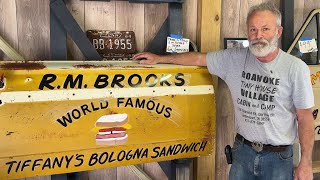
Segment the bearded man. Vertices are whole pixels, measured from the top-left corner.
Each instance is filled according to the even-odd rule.
[[[314,140],[312,109],[314,105],[314,99],[308,66],[301,60],[282,51],[278,46],[278,41],[282,33],[281,20],[281,13],[272,3],[264,3],[251,8],[247,17],[247,33],[250,47],[242,49],[237,48],[207,53],[189,53],[161,56],[145,52],[136,54],[133,58],[139,60],[141,64],[173,63],[173,64],[207,66],[210,73],[218,76],[227,83],[232,95],[235,113],[236,135],[232,150],[232,157],[233,161],[229,175],[230,180],[249,180],[253,179],[270,180],[288,180],[293,179],[308,180],[313,178],[312,169],[312,152]],[[292,145],[297,137],[299,137],[301,148],[301,161],[294,173]],[[244,101],[249,103],[240,103]]]

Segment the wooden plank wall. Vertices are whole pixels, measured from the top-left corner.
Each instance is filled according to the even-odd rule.
[[[1,12],[0,19],[0,33],[1,35],[11,46],[17,50],[18,48],[18,41],[17,28],[16,9],[16,5],[15,1],[9,1],[1,0],[0,3],[0,14]],[[0,51],[0,59],[7,60],[8,58],[7,56]]]
[[[125,1],[115,1],[107,2],[71,0],[67,0],[66,4],[71,13],[77,21],[81,28],[85,31],[90,29],[121,30],[129,30],[135,32],[137,40],[137,48],[140,53],[145,47],[153,38],[168,15],[168,7],[167,3],[157,4],[132,4]],[[6,41],[18,51],[25,59],[32,60],[50,60],[50,43],[49,0],[0,0],[0,35],[4,37]],[[187,0],[183,6],[183,31],[185,36],[196,42],[197,0]],[[68,37],[68,54],[71,60],[84,60],[84,57],[72,40]],[[0,59],[5,60],[9,59],[0,51]]]
[[[220,42],[221,20],[221,0],[202,0],[198,2],[198,22],[197,20],[198,28],[197,32],[198,38],[198,44],[200,47],[200,52],[204,52],[215,51],[220,49]],[[194,169],[195,175],[195,179],[214,179],[216,171],[215,170],[216,165],[215,162],[215,155],[216,145],[213,146],[214,153],[209,156],[201,157],[197,158],[196,164],[194,163],[195,167]],[[218,80],[217,76],[213,76],[213,82],[215,90],[217,89],[217,84]],[[216,134],[216,132],[213,133]],[[216,143],[216,138],[215,141]]]
[[[132,4],[122,1],[101,2],[73,0],[67,0],[67,6],[83,30],[94,29],[123,30],[132,30],[136,32],[138,49],[141,52],[154,36],[161,26],[168,13],[167,4]],[[0,0],[0,35],[6,39],[15,49],[27,59],[44,60],[50,60],[49,47],[50,42],[49,31],[49,0]],[[217,106],[216,171],[216,179],[222,180],[227,178],[228,170],[228,166],[225,161],[223,150],[226,144],[233,144],[234,128],[232,103],[229,91],[226,85],[223,81],[219,80],[219,88],[217,92]],[[222,0],[221,39],[221,49],[223,46],[223,38],[228,37],[246,37],[245,22],[247,12],[251,6],[268,0],[248,0],[246,1]],[[184,11],[183,19],[184,35],[197,43],[197,0],[186,0],[183,7]],[[116,168],[92,171],[84,173],[83,179],[137,179],[126,167]],[[320,6],[320,0],[294,0],[295,6],[295,21],[294,32],[296,33],[311,10]],[[140,166],[154,179],[165,179],[165,176],[156,163],[149,163]],[[69,37],[68,42],[68,49],[70,60],[84,60],[84,57]],[[5,60],[9,59],[0,51],[0,59]],[[271,0],[279,6],[280,0]],[[319,141],[314,149],[320,149]],[[314,159],[320,159],[320,157],[314,153]],[[50,179],[50,177],[44,177],[32,179]],[[133,17],[133,21],[128,19]]]
[[[224,147],[228,144],[232,145],[234,140],[235,133],[234,128],[234,118],[233,107],[230,92],[227,86],[223,80],[219,79],[218,85],[217,98],[217,113],[216,150],[216,180],[225,180],[227,179],[230,166],[227,165],[224,153]],[[246,37],[246,16],[250,7],[259,3],[264,2],[270,1],[274,3],[280,8],[280,0],[249,0],[245,1],[224,0],[222,3],[221,45],[223,49],[223,39],[228,37],[231,38],[241,38]],[[294,0],[295,5],[294,14],[294,34],[296,34],[312,9],[320,8],[320,0]],[[313,160],[320,160],[320,142],[318,141],[315,145],[313,156]],[[316,177],[320,179],[319,175]]]

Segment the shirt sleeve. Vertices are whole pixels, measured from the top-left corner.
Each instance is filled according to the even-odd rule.
[[[292,74],[291,78],[292,76],[293,91],[292,95],[293,101],[294,104],[297,109],[305,109],[312,108],[314,105],[314,97],[313,92],[310,75],[310,71],[308,66],[301,60],[296,60],[300,62],[297,62],[292,69],[293,76]]]
[[[207,67],[210,73],[218,76],[222,79],[225,80],[227,75],[229,72],[231,68],[232,64],[232,60],[234,56],[239,50],[238,48],[234,48],[232,49],[228,49],[215,52],[213,52],[207,53],[206,59],[207,65]]]

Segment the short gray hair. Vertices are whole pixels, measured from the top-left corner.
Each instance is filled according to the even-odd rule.
[[[269,11],[276,16],[276,22],[278,26],[282,26],[281,25],[282,16],[279,10],[273,3],[269,2],[264,2],[266,3],[262,3],[258,5],[252,6],[249,11],[247,17],[247,25],[250,18],[251,18],[254,13],[261,11]]]

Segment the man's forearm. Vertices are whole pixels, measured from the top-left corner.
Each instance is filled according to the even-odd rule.
[[[165,56],[160,56],[159,63],[168,63],[173,64],[188,65],[205,66],[206,66],[205,57],[206,59],[206,54],[202,53],[192,52],[188,52],[190,53],[185,53],[169,55]]]
[[[298,120],[298,125],[299,139],[301,147],[301,163],[312,163],[312,153],[314,142],[314,129],[313,118],[311,113],[310,112],[310,116],[308,112],[303,118],[305,119],[302,119]]]

